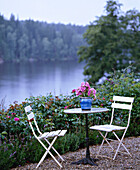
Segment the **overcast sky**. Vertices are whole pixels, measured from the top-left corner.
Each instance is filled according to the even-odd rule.
[[[79,25],[86,25],[91,23],[89,22],[93,22],[96,18],[96,16],[100,16],[105,13],[104,12],[104,7],[106,4],[106,0],[0,0],[0,14],[4,16],[6,19],[10,19],[11,13],[14,14],[16,19],[19,18],[19,20],[32,19],[35,21],[39,20],[40,21],[45,21],[49,23],[59,23],[70,24],[68,23]],[[122,8],[121,8],[125,13],[128,9],[129,10],[134,8],[140,11],[140,0],[119,0],[119,2],[123,4]]]

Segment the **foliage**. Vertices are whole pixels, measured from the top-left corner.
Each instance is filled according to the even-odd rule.
[[[11,16],[10,20],[6,20],[1,14],[0,17],[0,60],[7,61],[14,61],[21,62],[19,61],[40,60],[73,60],[78,58],[77,55],[77,48],[83,44],[84,44],[84,42],[82,36],[86,29],[86,26],[81,26],[58,24],[49,24],[45,22],[40,22],[31,20],[19,21],[17,18],[16,20],[14,15],[11,15]]]
[[[22,139],[18,140],[18,138],[10,138],[7,142],[6,140],[0,148],[0,156],[1,160],[0,163],[0,167],[3,169],[10,169],[11,167],[15,167],[24,165],[25,163],[36,162],[37,162],[39,158],[41,158],[45,150],[43,150],[42,146],[38,144],[38,143],[34,138],[30,136],[29,138],[23,138],[22,136]]]
[[[95,21],[89,25],[87,30],[84,34],[84,38],[88,45],[81,46],[78,51],[78,54],[80,57],[79,61],[85,61],[86,65],[84,69],[84,74],[88,76],[87,79],[90,83],[95,83],[103,76],[107,73],[111,72],[114,70],[120,70],[125,68],[131,64],[138,69],[135,71],[140,71],[140,47],[139,49],[140,43],[140,11],[134,10],[127,11],[124,15],[120,9],[121,5],[115,0],[108,0],[105,8],[106,10],[106,16],[103,15]]]
[[[53,96],[51,93],[46,96],[31,97],[26,99],[26,101],[21,104],[14,103],[14,105],[10,105],[9,109],[5,111],[3,110],[0,111],[0,159],[2,160],[0,163],[0,168],[10,169],[12,167],[16,167],[22,165],[26,163],[34,162],[38,162],[42,156],[44,152],[43,148],[33,136],[27,121],[27,117],[24,111],[25,106],[31,105],[35,114],[37,122],[42,132],[51,130],[62,129],[67,129],[68,131],[63,138],[59,138],[55,144],[56,149],[62,154],[69,151],[73,151],[81,147],[85,147],[85,116],[83,115],[73,114],[69,115],[64,113],[64,109],[71,108],[80,107],[79,98],[76,94],[77,93],[73,93],[69,96]],[[127,68],[127,69],[113,73],[103,84],[96,87],[97,92],[96,96],[96,100],[93,100],[93,107],[107,107],[110,111],[107,113],[102,113],[88,114],[89,122],[89,126],[96,124],[100,124],[109,123],[111,116],[111,107],[112,99],[113,95],[128,96],[134,97],[134,101],[133,105],[130,125],[128,130],[126,136],[140,136],[140,117],[139,113],[140,109],[140,81],[139,83],[140,75],[135,75],[131,68]],[[96,144],[101,143],[101,137],[97,132],[89,131],[90,144]],[[127,118],[125,113],[126,112],[123,111],[116,113],[120,115],[120,119],[115,119],[115,123],[119,125],[126,122]]]
[[[102,107],[107,107],[111,104],[111,100],[112,101],[110,97],[114,95],[134,97],[134,101],[132,111],[131,117],[131,121],[128,132],[126,132],[130,134],[128,135],[139,135],[140,129],[140,114],[139,116],[140,108],[140,90],[139,92],[140,86],[140,75],[138,74],[136,75],[132,70],[131,72],[129,71],[133,69],[129,67],[121,71],[115,72],[115,73],[111,75],[110,79],[107,79],[102,85],[98,86],[97,93],[97,98],[100,99],[104,96],[103,101],[101,104]],[[117,123],[125,122],[127,119],[125,112],[126,111],[122,111],[121,113],[120,111],[121,120],[115,120],[119,122]],[[99,105],[98,99],[94,102]],[[107,101],[109,102],[106,102]]]

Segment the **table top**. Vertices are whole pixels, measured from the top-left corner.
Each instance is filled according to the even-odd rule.
[[[91,110],[84,110],[84,111],[80,108],[76,108],[72,109],[68,109],[64,110],[64,113],[73,114],[84,114],[95,113],[106,112],[110,110],[106,108],[91,108]]]

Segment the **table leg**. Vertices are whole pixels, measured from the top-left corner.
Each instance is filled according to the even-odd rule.
[[[95,164],[96,159],[90,157],[89,143],[88,128],[88,116],[89,115],[85,114],[86,120],[86,158],[83,158],[83,159],[76,162],[72,162],[72,164],[88,164],[92,165],[97,166],[97,164]]]

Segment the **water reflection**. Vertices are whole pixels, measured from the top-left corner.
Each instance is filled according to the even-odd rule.
[[[45,95],[50,92],[55,95],[65,94],[63,95],[69,94],[73,88],[77,88],[84,79],[83,72],[84,63],[80,64],[76,61],[72,61],[68,62],[64,61],[62,62],[45,62],[47,63],[42,62],[22,63],[5,63],[0,65],[0,102],[6,95],[6,104],[9,104],[14,102],[15,101],[20,101],[18,102],[24,101],[26,97],[32,96]]]

